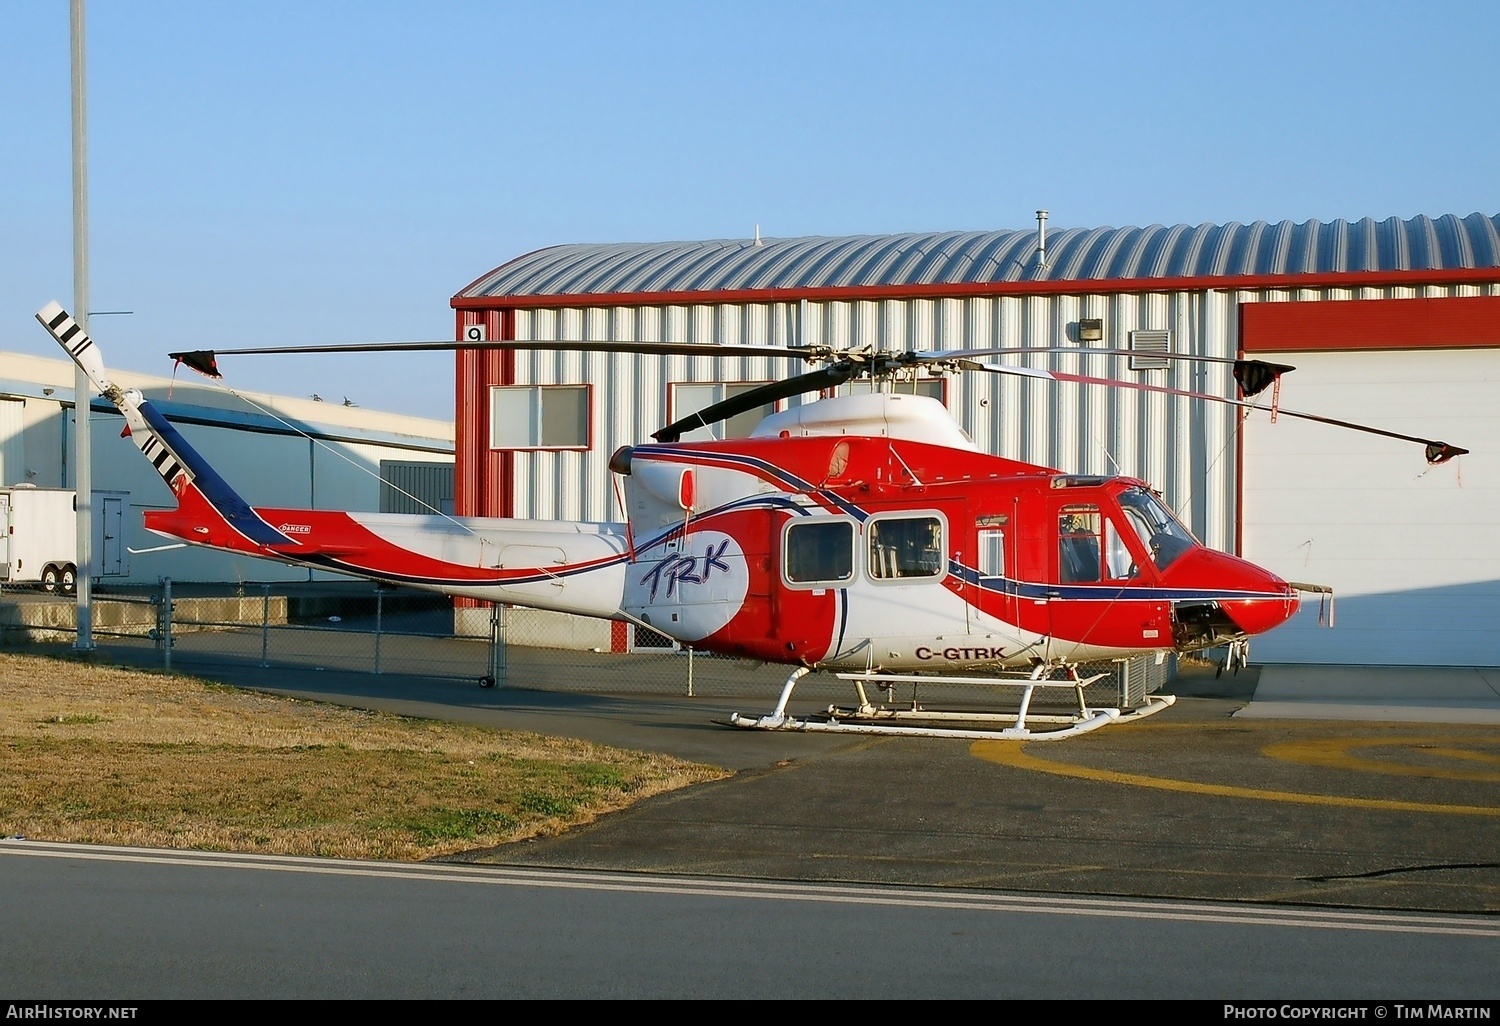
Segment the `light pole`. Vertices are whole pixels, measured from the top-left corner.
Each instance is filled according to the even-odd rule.
[[[86,95],[84,16],[84,0],[71,0],[72,163],[73,179],[73,211],[74,315],[85,335],[89,325],[87,199]],[[75,364],[74,404],[75,424],[73,451],[74,485],[76,500],[76,531],[75,582],[77,611],[75,649],[80,651],[93,650],[91,587],[92,545],[92,490],[90,414],[92,387],[82,367]]]

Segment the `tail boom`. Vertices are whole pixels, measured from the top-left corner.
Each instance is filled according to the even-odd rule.
[[[164,537],[229,552],[452,594],[606,618],[621,618],[628,544],[624,525],[361,514],[332,511],[251,507],[139,391],[123,389],[109,378],[97,346],[55,301],[38,312],[37,319],[126,420],[128,436],[156,470],[177,501],[174,509],[150,511],[143,516],[146,529]]]

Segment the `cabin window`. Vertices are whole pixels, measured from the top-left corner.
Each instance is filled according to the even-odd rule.
[[[945,553],[941,519],[932,516],[881,518],[870,523],[869,571],[872,578],[883,580],[941,577],[945,570]]]
[[[675,421],[723,401],[761,387],[767,382],[695,383],[678,382],[670,384],[671,419]],[[681,441],[707,441],[748,437],[764,418],[776,412],[776,402],[764,404],[719,422],[682,433]]]
[[[1004,531],[997,529],[981,529],[978,533],[978,570],[982,577],[1004,577],[1005,571]]]
[[[589,430],[590,398],[588,385],[496,386],[491,388],[491,449],[587,449],[590,443]]]
[[[820,519],[793,521],[786,530],[784,548],[784,570],[787,581],[796,584],[837,584],[853,578],[854,526],[848,519]]]
[[[1087,583],[1100,581],[1101,517],[1096,508],[1084,507],[1064,510],[1059,517],[1059,583]]]

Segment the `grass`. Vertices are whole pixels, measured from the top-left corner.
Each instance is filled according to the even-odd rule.
[[[49,840],[250,852],[390,859],[421,859],[561,832],[655,794],[729,775],[718,768],[585,742],[358,710],[226,687],[187,677],[31,656],[0,654],[0,835]]]

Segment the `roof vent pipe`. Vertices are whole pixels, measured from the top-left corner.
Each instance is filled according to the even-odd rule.
[[[763,244],[760,233],[760,228],[759,224],[756,224],[754,230],[753,246],[762,248]]]
[[[1037,259],[1039,271],[1045,271],[1047,267],[1046,244],[1046,223],[1049,212],[1044,209],[1040,209],[1035,212],[1038,225]]]

